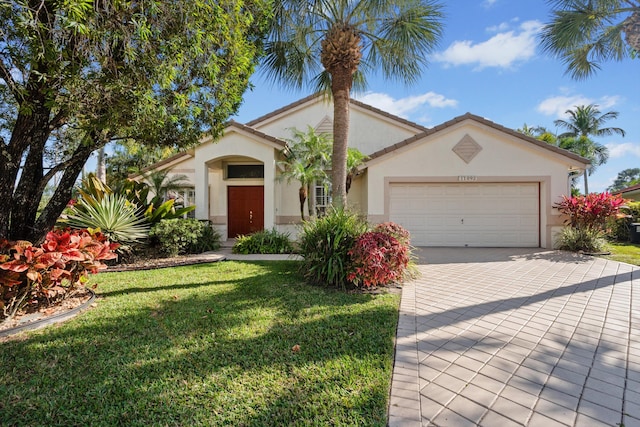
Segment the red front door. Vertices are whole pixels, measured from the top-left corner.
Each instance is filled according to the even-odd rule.
[[[234,238],[240,235],[246,235],[264,229],[264,186],[228,186],[228,238]]]

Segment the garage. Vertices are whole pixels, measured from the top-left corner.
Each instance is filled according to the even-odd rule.
[[[410,231],[413,246],[500,247],[540,247],[540,183],[489,183],[461,182],[459,183],[390,183],[389,219],[401,225]]]

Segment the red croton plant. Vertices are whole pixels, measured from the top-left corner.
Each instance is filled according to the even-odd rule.
[[[571,227],[582,229],[602,230],[608,219],[618,214],[620,209],[626,201],[619,195],[613,195],[607,192],[601,193],[592,193],[585,195],[570,197],[563,196],[562,201],[556,205],[560,212],[568,216],[567,222]]]
[[[367,232],[358,237],[353,247],[348,253],[350,257],[350,267],[347,279],[355,285],[369,287],[399,282],[403,279],[410,260],[409,233],[399,225],[391,222],[378,225],[373,231]]]
[[[11,318],[22,308],[34,309],[41,306],[52,304],[63,299],[77,288],[83,286],[87,279],[88,273],[96,273],[107,266],[102,261],[116,258],[115,250],[119,244],[110,243],[102,233],[88,230],[56,230],[48,233],[43,244],[35,247],[28,241],[11,242],[4,240],[0,242],[0,322]]]

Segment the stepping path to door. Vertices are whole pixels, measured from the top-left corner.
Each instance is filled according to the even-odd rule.
[[[612,261],[560,252],[522,249],[419,248],[421,277],[403,287],[389,413],[389,426],[561,426],[640,426],[640,268]]]

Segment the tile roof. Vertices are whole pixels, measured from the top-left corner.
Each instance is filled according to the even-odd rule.
[[[432,135],[466,120],[472,120],[484,125],[526,141],[540,147],[560,154],[582,163],[589,164],[588,160],[574,153],[528,136],[509,128],[503,126],[482,117],[467,112],[466,114],[456,117],[439,125],[428,129],[409,138],[371,154],[368,160],[373,160],[398,149],[412,144],[428,136]]]

